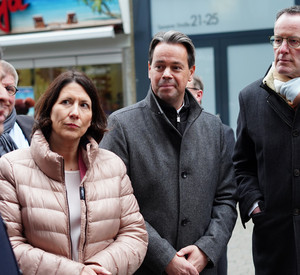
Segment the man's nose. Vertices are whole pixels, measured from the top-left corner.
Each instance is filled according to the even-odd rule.
[[[170,68],[165,68],[164,72],[163,73],[163,77],[166,78],[171,78],[172,76]]]
[[[283,41],[278,50],[282,53],[284,53],[288,52],[290,48],[289,49],[288,43],[286,39],[283,39]]]
[[[1,105],[6,104],[9,100],[9,96],[7,91],[1,83],[0,85],[0,101]]]

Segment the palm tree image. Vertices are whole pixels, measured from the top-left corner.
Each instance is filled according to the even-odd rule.
[[[114,0],[80,0],[84,3],[91,8],[93,12],[97,12],[101,14],[101,13],[105,14],[114,18],[118,18],[119,16],[115,14],[110,11],[109,2],[111,2]]]

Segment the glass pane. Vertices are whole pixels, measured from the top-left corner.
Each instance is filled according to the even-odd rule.
[[[21,91],[17,93],[16,98],[25,98],[29,90],[33,91],[35,102],[41,96],[56,76],[65,71],[73,68],[85,73],[92,79],[98,90],[100,95],[102,105],[107,115],[123,106],[123,93],[121,64],[109,64],[107,65],[87,65],[72,67],[41,68],[27,69],[17,69],[19,76],[19,82],[18,87]]]
[[[202,103],[202,107],[207,111],[211,113],[216,114],[215,94],[215,90],[214,57],[214,52],[212,47],[205,48],[196,48],[196,73],[201,79],[203,81],[204,87]]]
[[[273,60],[273,51],[272,47],[269,43],[267,44],[244,45],[240,46],[228,46],[228,73],[229,77],[228,81],[229,85],[229,117],[230,125],[234,130],[236,129],[237,119],[239,111],[239,107],[238,98],[239,92],[245,87],[256,80],[264,76],[268,68],[271,64]]]
[[[180,31],[187,34],[200,34],[226,32],[238,31],[257,30],[272,28],[278,11],[284,8],[294,5],[295,0],[238,0],[190,0],[186,1],[176,0],[169,1],[155,0],[151,0],[152,35],[160,31],[166,31],[172,29]]]

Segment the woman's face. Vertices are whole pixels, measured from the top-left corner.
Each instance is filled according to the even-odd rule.
[[[52,130],[50,140],[56,142],[66,141],[69,142],[79,142],[80,138],[84,135],[91,124],[92,116],[92,104],[91,100],[89,96],[83,88],[83,87],[76,83],[77,82],[73,82],[66,85],[61,91],[57,100],[53,106],[51,111],[50,118],[52,122]]]

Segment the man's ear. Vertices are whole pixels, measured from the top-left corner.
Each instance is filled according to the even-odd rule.
[[[148,62],[148,77],[150,80],[150,75],[151,65],[149,61]]]
[[[193,65],[190,69],[190,76],[188,82],[189,82],[193,80],[193,78],[195,71],[195,65]]]
[[[203,95],[203,90],[198,90],[197,93],[197,95],[196,95],[199,100],[200,104],[201,103]]]

